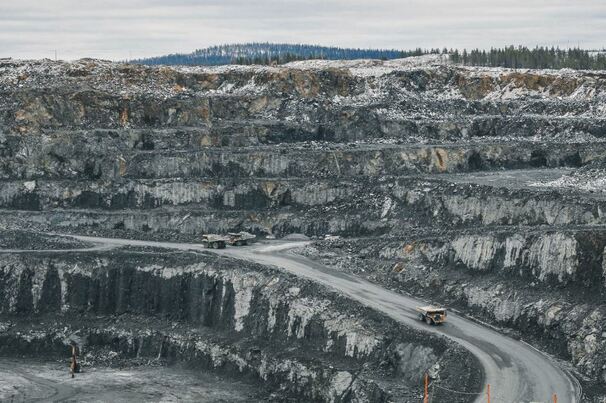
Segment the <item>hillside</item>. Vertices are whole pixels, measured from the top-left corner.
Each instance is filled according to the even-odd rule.
[[[364,49],[345,48],[298,44],[250,43],[246,44],[235,44],[216,46],[196,50],[192,53],[180,54],[173,54],[155,57],[133,60],[134,63],[150,65],[222,65],[235,63],[240,64],[270,64],[266,61],[288,62],[293,60],[314,59],[342,60],[363,59],[394,59],[414,55],[420,55],[422,51],[405,52],[398,50]]]
[[[581,70],[606,70],[606,55],[605,51],[574,48],[566,49],[542,47],[507,46],[502,48],[480,49],[423,49],[405,50],[361,49],[330,47],[314,45],[256,43],[215,46],[184,54],[176,54],[133,60],[132,63],[148,65],[225,65],[229,64],[250,65],[279,65],[294,61],[302,61],[312,59],[337,60],[353,60],[362,59],[389,60],[414,56],[446,54],[450,62],[457,65],[491,67],[542,69],[562,69],[567,68]]]

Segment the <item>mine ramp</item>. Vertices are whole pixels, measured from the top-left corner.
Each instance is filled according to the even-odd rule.
[[[227,242],[231,239],[228,237],[216,234],[207,234],[202,236],[202,243],[206,248],[219,249],[225,249]]]
[[[252,234],[247,232],[242,231],[237,233],[228,233],[228,238],[229,238],[228,242],[230,245],[239,246],[248,245],[254,242],[256,238],[256,236]]]
[[[425,321],[429,325],[438,325],[443,323],[446,321],[447,313],[445,308],[432,306],[424,306],[422,307],[416,307],[416,309],[419,313],[420,320]]]

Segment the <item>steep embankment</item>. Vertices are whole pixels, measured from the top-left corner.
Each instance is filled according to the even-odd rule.
[[[116,251],[112,252],[74,253],[64,257],[42,253],[35,255],[2,255],[0,267],[0,292],[2,327],[0,353],[4,355],[54,358],[63,356],[71,339],[77,341],[87,360],[98,361],[113,355],[113,360],[139,359],[144,357],[192,363],[226,375],[251,378],[282,398],[297,397],[315,401],[410,401],[417,395],[423,372],[431,370],[444,386],[470,390],[479,387],[481,373],[470,369],[477,365],[469,353],[444,339],[401,326],[312,283],[251,263],[197,254]]]

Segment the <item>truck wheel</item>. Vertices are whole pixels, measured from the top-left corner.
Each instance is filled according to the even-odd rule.
[[[218,249],[219,248],[219,244],[216,242],[212,244],[212,248],[214,249]]]
[[[428,325],[432,325],[433,323],[432,319],[428,316],[425,317],[425,321]]]
[[[419,314],[419,318],[421,321],[425,321],[425,316],[423,314]]]

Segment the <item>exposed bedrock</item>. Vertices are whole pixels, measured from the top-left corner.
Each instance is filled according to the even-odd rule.
[[[515,329],[520,337],[531,340],[563,358],[571,360],[575,367],[588,378],[602,383],[606,382],[606,327],[602,324],[606,318],[606,272],[604,268],[604,248],[606,244],[606,231],[589,228],[573,230],[537,229],[512,230],[447,232],[439,235],[431,234],[409,235],[405,241],[341,240],[319,243],[304,252],[311,256],[316,256],[342,270],[359,274],[392,288],[448,302],[504,328]]]
[[[0,85],[3,101],[0,105],[3,131],[26,134],[65,128],[104,128],[189,126],[234,119],[265,120],[285,122],[300,121],[298,126],[324,139],[350,140],[398,135],[443,138],[473,135],[502,135],[532,136],[538,131],[546,135],[553,135],[569,129],[593,135],[604,135],[603,121],[586,117],[603,117],[603,85],[605,78],[601,73],[550,72],[541,73],[468,69],[449,66],[377,67],[374,71],[352,68],[233,67],[220,69],[188,68],[154,68],[87,61],[71,63],[23,62],[4,61],[0,67],[2,74]],[[440,129],[434,128],[440,120],[449,122]],[[482,116],[480,124],[473,122],[476,115]],[[428,121],[429,128],[424,130],[423,120]],[[540,116],[535,126],[535,116]]]
[[[606,143],[582,144],[557,144],[530,142],[510,143],[480,143],[432,145],[353,144],[349,145],[310,145],[306,144],[235,148],[231,147],[202,147],[188,144],[163,150],[138,150],[130,137],[134,135],[128,131],[56,133],[50,138],[0,135],[0,179],[59,179],[118,180],[122,178],[203,178],[260,177],[292,177],[343,178],[355,176],[409,175],[423,173],[452,173],[504,168],[578,167],[603,156]],[[149,141],[158,135],[153,132]]]
[[[116,251],[112,253],[76,254],[65,257],[12,255],[4,255],[0,269],[0,313],[6,324],[1,333],[4,354],[35,354],[46,349],[54,354],[63,352],[69,335],[63,325],[82,339],[83,348],[108,347],[125,356],[159,356],[174,360],[187,360],[228,373],[254,377],[275,391],[319,401],[405,401],[416,395],[424,371],[431,369],[447,385],[476,389],[481,380],[477,371],[462,370],[467,365],[477,365],[468,353],[444,339],[406,328],[311,283],[254,264],[199,255],[149,254]],[[49,329],[42,326],[24,331],[22,317],[54,318],[57,324]],[[94,324],[99,318],[131,314],[132,324],[119,320],[117,325],[105,327]],[[158,321],[158,326],[149,326],[144,317]]]
[[[186,180],[60,181],[20,181],[4,182],[0,193],[1,221],[7,226],[20,227],[23,222],[45,229],[55,226],[66,228],[124,229],[137,231],[194,234],[230,230],[246,229],[260,234],[269,233],[280,235],[296,232],[311,235],[337,234],[355,236],[404,232],[412,226],[439,226],[458,227],[524,225],[604,225],[606,206],[603,198],[586,193],[562,192],[526,186],[497,188],[481,184],[455,182],[420,176],[416,177],[349,178],[337,181],[326,179],[269,179],[265,178]]]
[[[606,153],[606,72],[540,71],[456,67],[431,58],[394,61],[310,61],[275,67],[145,67],[90,60],[70,62],[0,60],[0,227],[11,241],[0,238],[1,247],[17,249],[28,242],[18,229],[101,234],[105,236],[197,241],[201,234],[245,230],[256,234],[361,237],[317,244],[306,253],[381,284],[471,312],[573,363],[593,396],[604,396],[606,357],[604,231],[603,165]],[[422,337],[311,284],[256,266],[228,260],[105,252],[94,250],[62,258],[3,255],[0,261],[0,312],[11,324],[3,334],[15,346],[41,346],[48,340],[61,340],[64,326],[87,335],[88,345],[113,349],[126,357],[139,354],[187,360],[197,356],[201,365],[262,380],[272,392],[321,400],[401,400],[409,399],[416,381],[407,375],[439,364],[448,378],[469,362],[464,353],[434,337]],[[37,234],[28,249],[67,249],[86,245],[41,239]],[[50,330],[28,323],[29,318],[39,318]],[[117,320],[113,327],[103,326],[105,320]],[[465,378],[471,390],[476,378]]]
[[[428,262],[455,271],[474,272],[478,274],[495,274],[506,278],[517,277],[530,283],[557,286],[562,289],[573,288],[583,289],[589,294],[606,295],[606,275],[602,267],[604,245],[606,247],[606,231],[586,228],[576,230],[528,229],[524,232],[504,229],[482,233],[473,232],[450,234],[449,239],[428,237],[402,246],[386,245],[379,252],[381,257],[407,260],[411,256],[422,255]]]
[[[604,224],[603,207],[603,200],[586,195],[531,189],[516,189],[469,184],[465,186],[450,184],[450,189],[443,190],[445,183],[433,183],[429,183],[422,189],[414,189],[403,194],[408,204],[414,206],[420,211],[424,211],[437,222],[447,222],[451,225],[551,225],[584,224]]]
[[[391,228],[384,222],[366,218],[364,210],[328,213],[322,217],[314,210],[302,214],[298,211],[260,211],[256,210],[220,212],[172,210],[153,210],[149,211],[125,210],[110,213],[84,210],[80,211],[53,210],[52,212],[8,211],[0,211],[0,226],[10,228],[24,227],[44,231],[50,230],[70,232],[111,234],[129,237],[141,237],[159,239],[178,239],[199,241],[201,233],[221,233],[245,230],[261,235],[269,234],[283,236],[292,233],[302,233],[312,235],[336,234],[361,235],[383,234]]]

